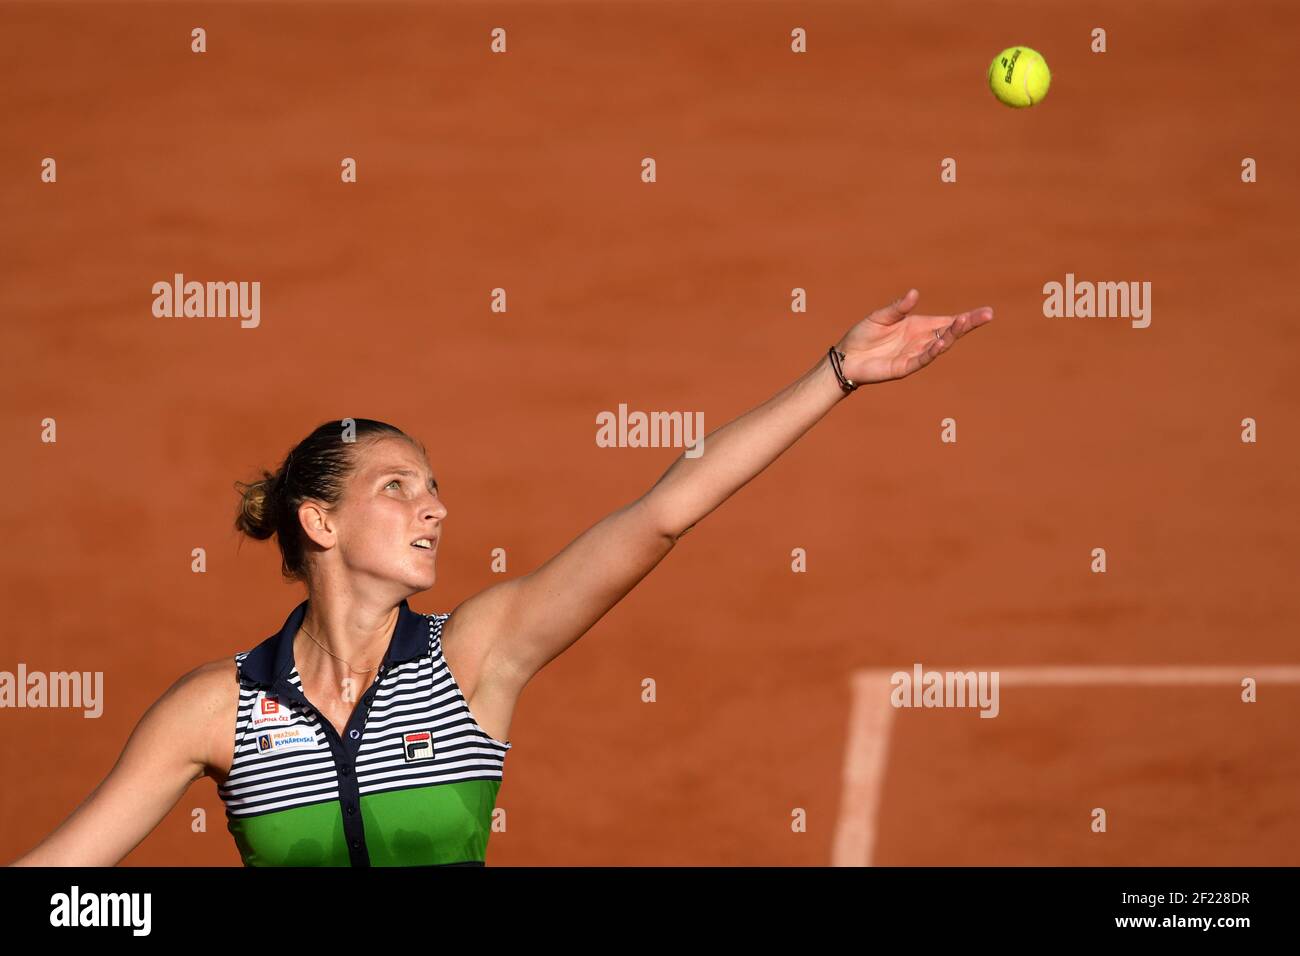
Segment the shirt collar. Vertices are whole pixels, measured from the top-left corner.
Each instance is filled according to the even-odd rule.
[[[270,687],[281,679],[287,679],[295,665],[293,654],[293,640],[308,610],[309,601],[305,600],[292,611],[281,629],[253,648],[245,657],[241,666],[241,675],[250,682]],[[418,658],[427,653],[429,628],[426,616],[410,610],[407,600],[403,599],[399,606],[398,620],[383,661],[384,671],[390,666]]]

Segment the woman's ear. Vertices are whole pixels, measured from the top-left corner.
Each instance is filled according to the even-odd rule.
[[[330,547],[335,543],[336,529],[329,513],[318,501],[306,500],[299,505],[298,516],[300,525],[305,535],[313,542],[324,549]]]

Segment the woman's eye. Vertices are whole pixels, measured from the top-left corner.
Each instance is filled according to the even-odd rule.
[[[400,485],[400,480],[398,479],[393,479],[388,483],[388,487],[395,484]]]

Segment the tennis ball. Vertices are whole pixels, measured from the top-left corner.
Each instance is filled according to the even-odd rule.
[[[1036,51],[1023,45],[1004,49],[990,64],[988,77],[991,90],[1002,103],[1015,108],[1029,107],[1042,100],[1048,92],[1051,78],[1049,69],[1043,57]]]

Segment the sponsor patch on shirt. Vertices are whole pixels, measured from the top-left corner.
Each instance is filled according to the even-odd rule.
[[[259,691],[257,696],[254,700],[251,713],[251,725],[254,730],[269,727],[285,726],[293,722],[293,715],[290,708],[277,697],[264,691]]]
[[[434,757],[434,750],[431,732],[426,730],[403,734],[403,748],[406,762],[428,759]]]
[[[290,750],[314,748],[318,743],[313,729],[297,727],[268,731],[257,735],[257,751],[261,754]]]

